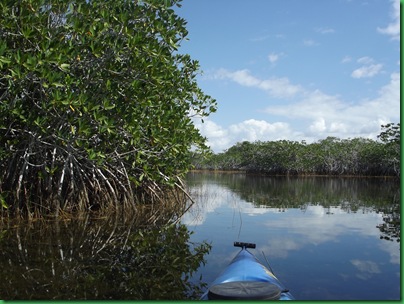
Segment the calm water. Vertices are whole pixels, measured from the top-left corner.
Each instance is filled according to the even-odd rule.
[[[190,190],[196,202],[183,218],[183,222],[193,231],[192,241],[198,242],[204,240],[210,241],[213,247],[207,258],[207,264],[198,271],[207,283],[212,282],[239,250],[232,246],[234,240],[257,243],[257,248],[252,250],[260,260],[265,261],[264,254],[278,278],[288,287],[298,300],[400,300],[400,265],[399,218],[400,194],[399,183],[392,180],[376,179],[330,178],[311,177],[303,178],[269,177],[246,176],[242,174],[222,174],[190,173],[187,180]],[[386,228],[379,228],[384,224]]]

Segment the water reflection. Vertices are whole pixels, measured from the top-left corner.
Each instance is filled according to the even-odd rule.
[[[137,227],[132,219],[111,216],[104,219],[96,219],[88,217],[84,219],[48,222],[36,222],[1,225],[0,250],[1,275],[0,286],[0,298],[4,300],[17,299],[21,300],[38,299],[78,299],[83,300],[90,299],[105,300],[109,299],[154,300],[158,299],[175,300],[198,298],[204,285],[202,281],[191,281],[192,274],[204,263],[204,256],[209,252],[210,246],[204,243],[196,244],[189,241],[190,231],[182,224],[155,226],[144,228]]]
[[[375,262],[369,261],[363,261],[355,259],[350,261],[359,271],[356,276],[361,279],[366,280],[372,277],[372,274],[376,274],[381,273],[381,271],[379,267]]]
[[[206,266],[202,272],[207,282],[212,281],[215,277],[237,251],[231,247],[232,241],[238,240],[257,243],[259,249],[258,254],[264,252],[281,281],[285,282],[298,299],[319,300],[372,299],[377,300],[398,299],[400,295],[400,265],[399,234],[400,225],[397,219],[400,194],[399,183],[393,180],[341,178],[303,178],[253,177],[240,174],[195,174],[188,175],[190,189],[197,202],[183,220],[195,233],[193,237],[196,241],[204,239],[212,242],[213,247]],[[395,224],[396,237],[386,239],[379,228],[382,223]]]

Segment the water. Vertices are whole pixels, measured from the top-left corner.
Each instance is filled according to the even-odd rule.
[[[186,280],[200,265],[203,257],[210,248],[202,245],[189,246],[189,231],[185,225],[137,227],[134,223],[134,218],[124,215],[113,214],[104,218],[98,218],[93,215],[82,218],[48,221],[35,221],[27,223],[22,221],[5,223],[0,226],[0,299],[5,300],[159,300],[183,300],[197,297],[202,286],[199,281],[193,282]]]
[[[258,247],[253,251],[261,261],[268,260],[274,272],[298,300],[400,300],[400,261],[399,222],[400,190],[398,181],[386,179],[329,178],[311,177],[299,178],[247,176],[243,174],[212,174],[190,173],[187,179],[192,194],[196,202],[183,218],[183,222],[194,232],[191,240],[197,242],[204,240],[210,241],[213,247],[207,258],[207,264],[198,270],[206,283],[212,282],[232,259],[239,249],[232,247],[233,241],[240,241],[256,243]]]
[[[206,283],[212,282],[239,250],[232,246],[234,240],[257,243],[257,248],[252,251],[265,263],[264,253],[275,273],[298,300],[377,300],[400,299],[400,245],[398,241],[400,229],[400,191],[398,182],[390,179],[321,178],[252,177],[241,174],[189,174],[188,179],[189,189],[196,202],[181,220],[184,225],[145,227],[127,213],[116,213],[99,219],[96,213],[77,219],[26,222],[22,221],[0,222],[0,299],[75,300],[179,300],[197,298]],[[178,216],[164,207],[165,220],[170,221]],[[211,242],[212,249],[200,244],[204,240]],[[204,257],[208,261],[205,266],[201,263]],[[191,280],[185,279],[196,271]]]

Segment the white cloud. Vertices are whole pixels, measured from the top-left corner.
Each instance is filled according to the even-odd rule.
[[[228,132],[212,121],[206,120],[206,123],[204,123],[204,128],[205,132],[209,133],[210,138],[225,138],[228,134]]]
[[[206,118],[204,124],[196,123],[196,125],[199,129],[202,135],[208,138],[207,146],[210,146],[213,151],[220,152],[239,142],[246,141],[254,142],[258,140],[267,141],[274,141],[288,138],[288,137],[292,136],[290,128],[287,123],[281,122],[270,123],[266,121],[262,120],[249,119],[236,124],[233,124],[225,128]]]
[[[306,92],[305,97],[298,102],[286,105],[269,107],[266,109],[267,113],[278,115],[294,119],[296,118],[311,121],[307,131],[314,132],[321,132],[340,137],[373,137],[377,135],[381,124],[390,121],[399,121],[400,117],[400,73],[391,74],[390,82],[379,90],[379,96],[371,100],[364,100],[356,104],[348,103],[340,100],[338,96],[334,96],[328,95],[318,90],[310,92]],[[357,127],[362,125],[362,128]]]
[[[268,55],[268,60],[272,63],[274,63],[280,59],[284,54],[282,53],[275,53],[273,52]]]
[[[395,114],[397,109],[398,110],[397,106],[399,106],[400,102],[400,74],[398,73],[392,73],[390,76],[390,83],[382,87],[379,91],[379,95],[380,97],[374,101],[377,105],[382,106],[387,106],[391,107],[390,112],[388,113],[393,114],[392,112],[393,110]]]
[[[290,83],[289,79],[285,77],[279,78],[274,77],[267,79],[262,80],[255,77],[251,75],[249,71],[245,69],[232,72],[225,69],[220,69],[216,72],[215,77],[217,79],[228,79],[233,81],[243,86],[251,87],[255,87],[265,91],[269,93],[273,97],[285,98],[292,97],[303,89],[298,85],[294,85]]]
[[[335,30],[331,28],[325,27],[319,27],[321,28],[316,28],[315,31],[321,34],[330,34],[335,32]]]
[[[195,122],[195,126],[200,130],[201,135],[207,137],[207,144],[212,150],[216,152],[228,148],[236,143],[230,138],[228,130],[225,129],[219,125],[209,119],[205,119],[203,123],[199,122]]]
[[[347,133],[349,129],[345,123],[339,122],[333,122],[330,124],[329,131],[332,133]]]
[[[326,127],[324,118],[321,117],[317,119],[309,126],[309,130],[313,133],[324,133],[322,132],[326,131]]]
[[[351,102],[343,101],[339,95],[330,95],[318,90],[309,90],[297,85],[291,84],[287,78],[259,79],[246,70],[232,72],[222,69],[215,75],[221,79],[231,80],[243,86],[252,87],[266,91],[272,96],[278,96],[286,101],[282,104],[272,105],[265,108],[264,113],[276,116],[276,121],[271,123],[265,120],[248,119],[241,122],[227,126],[223,126],[207,119],[204,124],[197,125],[202,135],[208,138],[208,143],[215,152],[220,152],[241,141],[274,141],[282,139],[311,142],[323,139],[328,136],[334,136],[342,139],[359,137],[375,139],[380,132],[380,125],[390,122],[398,122],[400,118],[400,76],[399,72],[391,74],[389,83],[382,87],[375,98]],[[358,60],[363,63],[375,63],[371,57],[363,57]],[[268,119],[275,120],[269,116]]]
[[[241,85],[251,87],[251,86],[258,87],[261,81],[251,75],[249,71],[245,69],[232,72],[225,69],[220,69],[215,73],[215,78],[220,79],[228,79],[232,80]]]
[[[363,66],[353,71],[351,75],[354,78],[367,78],[372,77],[378,74],[381,70],[383,66],[381,65],[383,64],[370,64],[372,65]]]
[[[345,56],[341,61],[341,63],[347,63],[352,61],[352,58],[349,56]]]
[[[262,34],[262,35],[255,37],[251,39],[249,39],[253,42],[261,42],[266,40],[270,38],[272,36],[268,34]]]
[[[317,120],[319,116],[320,117],[332,118],[334,119],[339,117],[337,111],[341,110],[345,105],[339,100],[337,96],[333,96],[325,94],[319,90],[315,90],[313,91],[307,91],[302,94],[300,100],[295,103],[288,104],[277,106],[272,106],[267,108],[266,112],[270,114],[284,116],[290,118],[300,118],[313,119]]]
[[[280,139],[279,135],[283,134],[288,131],[288,124],[279,122],[276,122],[272,124],[262,120],[249,119],[240,123],[231,125],[229,128],[230,135],[231,134],[240,141],[244,141],[269,140],[273,140]]]
[[[313,40],[309,39],[305,39],[303,42],[304,45],[307,46],[315,46],[316,44],[317,43]]]
[[[381,70],[383,66],[384,65],[375,63],[374,59],[370,57],[366,56],[358,59],[357,62],[363,65],[363,66],[357,69],[352,72],[351,77],[359,79],[360,78],[369,78],[377,75]]]
[[[297,85],[292,85],[289,80],[288,78],[284,77],[282,78],[273,78],[264,80],[260,83],[259,87],[264,90],[270,93],[272,96],[277,97],[284,98],[291,97],[295,95],[300,91],[301,91],[301,87]]]
[[[396,40],[400,40],[400,1],[398,0],[391,0],[392,5],[392,9],[391,16],[392,21],[390,24],[383,28],[378,27],[377,29],[379,33],[385,34],[391,36],[391,39]]]
[[[370,57],[366,56],[362,57],[357,60],[358,63],[363,64],[370,64],[374,63],[374,59]]]

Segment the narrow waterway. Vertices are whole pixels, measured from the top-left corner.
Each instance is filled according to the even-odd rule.
[[[240,174],[210,174],[190,173],[187,178],[189,190],[195,202],[178,224],[141,224],[138,218],[123,212],[100,218],[97,213],[87,214],[84,218],[70,219],[0,222],[0,299],[9,300],[173,300],[198,299],[208,284],[216,278],[239,250],[233,246],[233,241],[256,242],[257,248],[250,250],[266,265],[266,259],[277,276],[298,300],[398,300],[400,296],[400,192],[399,182],[389,179],[257,177]],[[165,222],[172,223],[179,219],[177,212],[152,204],[149,208],[154,212],[160,208]]]
[[[212,249],[207,258],[207,264],[199,269],[199,273],[208,284],[214,280],[239,250],[233,247],[233,241],[255,242],[258,247],[252,251],[263,263],[268,260],[276,275],[299,300],[398,300],[400,296],[400,192],[399,183],[391,179],[306,177],[302,178],[248,176],[240,174],[190,173],[187,179],[190,191],[196,202],[182,220],[193,233],[191,240],[198,242],[205,240],[212,244]]]

